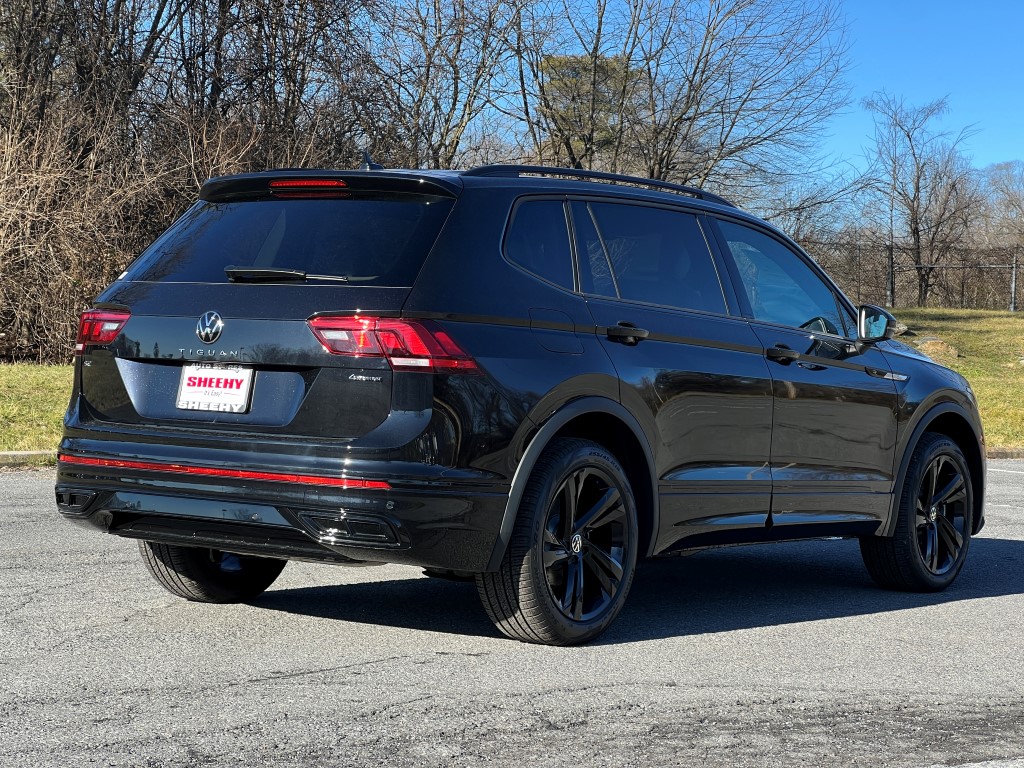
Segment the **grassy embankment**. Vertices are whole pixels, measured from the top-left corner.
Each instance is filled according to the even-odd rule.
[[[55,450],[60,440],[63,415],[67,407],[72,383],[72,366],[46,366],[30,364],[2,364],[0,368],[0,451],[30,451]]]
[[[978,398],[988,448],[1024,449],[1024,313],[971,310],[925,309],[901,309],[894,313],[916,335],[902,338],[909,344],[928,336],[941,339],[945,344],[925,344],[923,350],[936,360],[962,374],[970,383]]]
[[[958,371],[970,381],[978,397],[990,448],[1024,449],[1024,314],[975,310],[906,309],[895,312],[914,334],[903,338],[910,344],[924,337],[937,337],[946,344],[925,344],[924,350],[936,359]],[[0,365],[0,451],[55,450],[60,438],[62,418],[71,386],[72,371],[70,366],[41,366],[28,364]]]

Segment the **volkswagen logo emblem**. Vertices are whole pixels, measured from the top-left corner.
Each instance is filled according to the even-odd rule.
[[[209,311],[202,315],[197,323],[196,334],[201,341],[207,344],[212,344],[218,340],[224,327],[224,323],[220,315],[214,311]]]

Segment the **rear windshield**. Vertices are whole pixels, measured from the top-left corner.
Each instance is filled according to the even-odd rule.
[[[454,201],[448,198],[422,195],[389,194],[338,199],[279,199],[197,203],[148,248],[124,275],[124,280],[171,282],[228,282],[225,267],[290,269],[306,272],[308,282],[317,282],[316,275],[347,280],[354,285],[411,286],[436,238]]]

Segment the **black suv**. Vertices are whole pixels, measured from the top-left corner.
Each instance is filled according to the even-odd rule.
[[[522,641],[579,644],[599,635],[622,609],[638,559],[712,546],[818,537],[857,537],[873,580],[897,590],[940,590],[953,582],[983,521],[984,445],[975,399],[965,379],[892,339],[894,320],[882,308],[853,306],[802,249],[770,225],[699,189],[593,172],[525,166],[488,166],[462,172],[287,170],[212,179],[194,204],[80,318],[74,388],[58,458],[57,504],[63,516],[138,541],[146,565],[160,584],[182,598],[212,602],[251,601],[271,584],[290,558],[339,564],[398,563],[423,567],[429,575],[474,578],[486,612],[504,634]]]

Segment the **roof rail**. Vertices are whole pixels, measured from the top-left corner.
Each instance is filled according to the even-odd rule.
[[[493,164],[476,167],[463,172],[462,176],[489,177],[515,177],[525,174],[568,177],[589,180],[598,180],[629,184],[690,195],[699,199],[738,209],[734,203],[722,197],[695,187],[658,180],[613,173],[580,169],[514,164]]]

